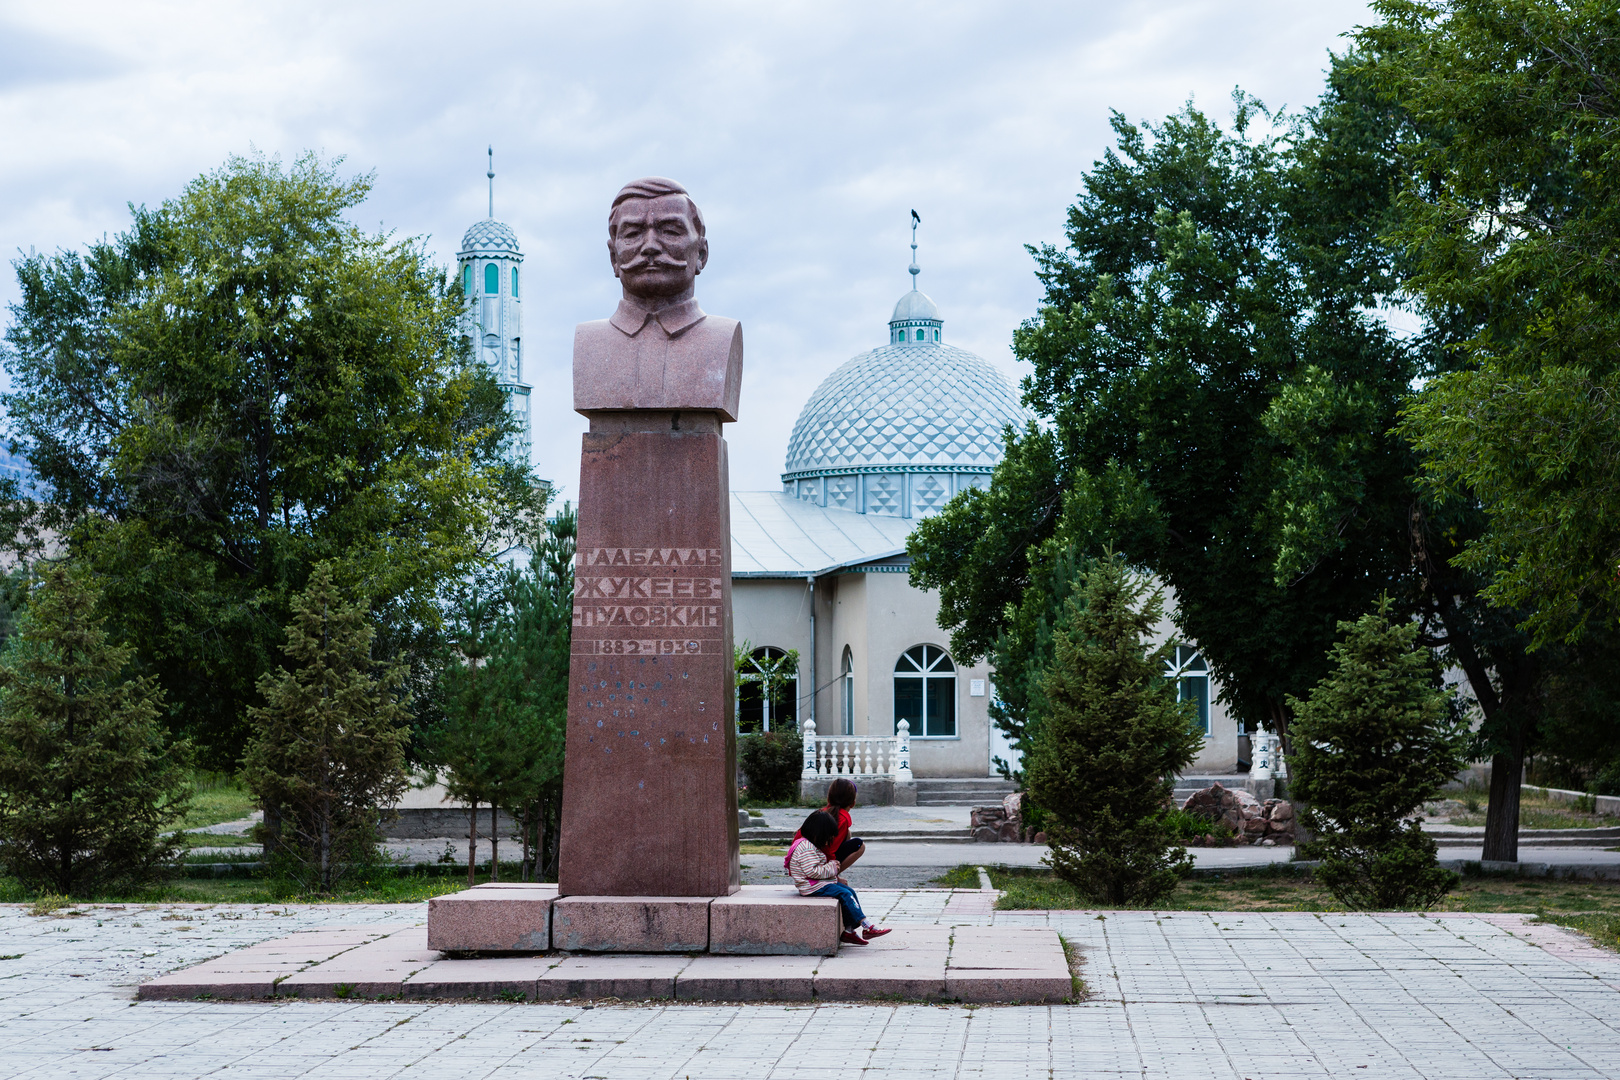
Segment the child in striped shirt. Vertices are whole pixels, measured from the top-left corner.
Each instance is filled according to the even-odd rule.
[[[839,900],[845,928],[840,939],[845,944],[864,945],[875,938],[889,933],[889,929],[879,929],[864,915],[855,892],[839,877],[840,865],[836,859],[829,858],[822,849],[829,845],[839,831],[839,824],[828,812],[817,810],[806,818],[788,854],[787,869],[801,895],[831,896]],[[856,933],[856,929],[864,929],[864,937]]]

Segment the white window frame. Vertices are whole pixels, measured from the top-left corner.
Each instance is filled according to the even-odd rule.
[[[944,648],[930,643],[921,643],[905,650],[896,662],[894,676],[897,691],[900,679],[920,679],[922,684],[919,724],[909,733],[913,739],[948,740],[961,739],[961,712],[959,700],[959,676],[953,660]],[[929,683],[945,681],[945,671],[949,671],[952,733],[947,735],[930,734],[926,729],[928,715]],[[898,708],[894,708],[895,724],[899,724]],[[902,670],[902,664],[911,664],[911,670]],[[938,657],[930,658],[929,651],[937,653]]]
[[[765,673],[759,664],[759,658],[776,659],[786,655],[787,650],[772,646],[761,646],[750,653],[750,661],[756,669],[754,673],[745,673],[738,676],[738,683],[762,681]],[[775,723],[782,719],[773,715],[777,702],[771,697],[763,695],[761,705],[761,734],[775,729]],[[798,702],[798,673],[796,672],[785,683],[780,695],[793,701],[796,715]],[[735,722],[740,735],[741,690],[740,684],[737,693]],[[789,727],[797,727],[797,716],[789,723]]]
[[[1165,677],[1175,683],[1177,701],[1190,700],[1187,683],[1191,680],[1202,680],[1203,690],[1201,701],[1203,737],[1211,738],[1213,725],[1210,679],[1208,665],[1198,648],[1188,645],[1178,645],[1165,661]]]

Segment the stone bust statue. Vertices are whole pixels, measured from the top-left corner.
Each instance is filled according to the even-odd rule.
[[[696,305],[694,280],[707,263],[708,247],[702,215],[681,184],[650,176],[623,186],[610,209],[608,247],[614,275],[621,281],[623,297],[611,318],[577,325],[573,358],[575,410],[585,414],[648,410],[716,413],[721,422],[735,422],[739,398],[743,349],[739,322],[706,314]]]

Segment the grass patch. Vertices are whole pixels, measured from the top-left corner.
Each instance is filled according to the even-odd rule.
[[[1544,794],[1521,789],[1519,825],[1521,829],[1555,829],[1610,828],[1620,826],[1620,819],[1610,815],[1600,815],[1566,802],[1554,802]],[[1482,798],[1477,788],[1467,788],[1462,799],[1466,812],[1449,817],[1450,824],[1461,826],[1481,826],[1485,825],[1488,800]]]
[[[739,809],[754,810],[803,808],[808,809],[820,809],[822,804],[813,802],[807,802],[797,799],[777,801],[754,799],[740,794],[738,802]]]
[[[1541,920],[1574,929],[1588,935],[1598,944],[1613,950],[1620,951],[1620,913],[1585,913],[1579,914],[1551,912],[1540,912]]]
[[[962,864],[933,879],[930,884],[941,888],[974,889],[980,888],[977,867],[973,865]]]
[[[257,849],[261,846],[243,837],[228,834],[198,833],[189,832],[181,834],[181,841],[186,848],[246,848],[251,847]]]
[[[1610,925],[1620,927],[1620,882],[1582,881],[1486,874],[1465,877],[1432,911],[1535,913],[1554,922],[1563,917],[1591,917],[1614,920]],[[1152,910],[1221,911],[1345,911],[1326,889],[1317,884],[1309,868],[1282,863],[1260,868],[1199,875],[1183,880],[1172,894]],[[1004,893],[996,906],[1005,910],[1089,909],[1096,905],[1081,899],[1072,887],[1044,868],[988,867],[993,884]],[[938,880],[962,881],[976,869],[964,864]]]
[[[194,795],[189,808],[180,825],[182,829],[194,829],[216,824],[244,819],[256,809],[252,797],[233,776],[223,773],[199,772],[193,776]]]
[[[1611,816],[1583,813],[1567,809],[1526,808],[1521,805],[1519,828],[1524,829],[1567,829],[1612,828],[1620,825],[1620,820]],[[1451,825],[1466,826],[1483,826],[1487,820],[1484,811],[1476,814],[1453,815],[1449,820]]]
[[[241,904],[326,903],[409,903],[463,890],[468,886],[465,874],[420,873],[412,869],[384,870],[363,874],[341,885],[336,893],[328,897],[302,893],[287,883],[258,877],[178,878],[159,885],[84,898],[104,903],[152,904],[161,903]],[[0,877],[0,903],[24,903],[44,906],[47,911],[68,906],[78,901],[35,893],[10,877]],[[503,865],[502,881],[516,881],[518,876]],[[491,880],[487,872],[479,872],[474,882],[481,884]]]
[[[787,850],[785,846],[761,842],[743,842],[739,844],[740,854],[747,854],[785,856]]]

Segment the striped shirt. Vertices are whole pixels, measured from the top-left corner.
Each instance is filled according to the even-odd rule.
[[[789,856],[788,871],[801,895],[812,895],[831,881],[836,879],[840,869],[837,861],[829,858],[811,843],[801,838],[794,843]]]

